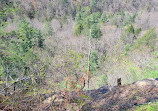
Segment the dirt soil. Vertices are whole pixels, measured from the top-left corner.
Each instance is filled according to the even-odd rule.
[[[148,102],[151,102],[158,101],[158,81],[153,79],[146,79],[144,80],[135,82],[135,83],[128,85],[118,87],[114,87],[111,91],[105,92],[107,93],[97,95],[97,93],[95,97],[93,97],[91,102],[89,102],[82,106],[82,110],[85,111],[97,111],[95,110],[104,111],[115,111],[120,110],[118,111],[126,110],[138,105],[144,104]]]
[[[58,110],[67,110],[64,108],[56,108],[55,107],[66,106],[65,104],[71,104],[72,110],[75,103],[79,105],[80,106],[79,110],[84,111],[117,111],[131,109],[132,107],[144,104],[148,102],[153,102],[158,101],[158,80],[156,79],[143,79],[145,80],[138,81],[134,83],[127,85],[111,87],[107,86],[100,87],[99,89],[95,90],[81,91],[76,93],[74,92],[69,92],[65,93],[69,99],[65,99],[65,97],[60,95],[56,95],[56,98],[60,98],[60,99],[56,99],[53,104],[55,109]],[[51,98],[48,98],[46,102],[47,102],[47,106],[49,105],[52,100],[48,101]],[[82,102],[85,102],[82,104],[78,104]],[[52,97],[55,98],[55,95]],[[61,101],[59,102],[58,100],[59,100]]]
[[[81,91],[82,90],[70,92],[66,91],[61,91],[48,95],[45,97],[43,97],[47,95],[41,95],[42,101],[40,103],[36,101],[34,102],[38,103],[37,105],[33,105],[31,109],[28,110],[41,111],[45,110],[48,111],[53,111],[51,110],[59,111],[63,111],[67,110],[72,111],[70,110],[81,111],[123,111],[129,109],[131,109],[136,106],[144,104],[150,102],[157,102],[158,100],[158,79],[143,79],[145,80],[138,81],[128,85],[109,87],[111,86],[103,86],[98,89],[95,90]],[[0,101],[0,105],[1,105],[0,109],[3,109],[7,106],[4,104],[2,105],[3,101]],[[10,107],[5,110],[12,111]],[[1,95],[0,100],[4,100],[3,99]]]

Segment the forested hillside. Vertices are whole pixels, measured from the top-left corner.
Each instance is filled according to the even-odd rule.
[[[158,78],[158,1],[156,0],[0,0],[0,110],[37,110],[44,100],[57,92],[62,93],[66,99],[64,102],[68,106],[63,106],[63,110],[72,110],[70,107],[70,100],[66,92],[78,93],[84,100],[88,97],[86,94],[80,93],[81,91],[94,90],[103,86],[113,87],[117,85],[118,78],[121,78],[121,84],[126,85],[143,79],[152,78]],[[80,110],[85,101],[75,99],[77,102],[77,109]],[[51,104],[45,108],[49,109]]]

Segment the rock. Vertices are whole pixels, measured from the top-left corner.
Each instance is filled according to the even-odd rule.
[[[104,94],[109,91],[109,87],[106,85],[107,86],[103,86],[98,89],[97,90],[98,93],[100,94]]]
[[[50,104],[53,99],[51,98],[53,97],[51,97],[47,98],[47,99],[43,101],[43,104]]]
[[[139,81],[135,82],[134,84],[138,87],[142,87],[151,86],[158,87],[158,81],[152,78],[148,78],[150,79],[146,79]]]
[[[44,99],[43,104],[48,104],[52,103],[53,100],[54,102],[55,103],[60,103],[64,102],[64,98],[60,95],[59,94],[55,94],[53,95],[45,100]]]

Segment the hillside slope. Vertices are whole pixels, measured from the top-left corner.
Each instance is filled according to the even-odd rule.
[[[155,104],[158,111],[158,79],[154,79],[150,78],[152,79],[146,79],[138,81],[128,85],[119,86],[109,87],[111,86],[107,86],[99,87],[101,88],[95,90],[91,90],[75,92],[64,92],[66,93],[68,98],[65,98],[65,96],[63,96],[63,92],[58,93],[54,94],[50,97],[45,100],[41,106],[38,106],[38,108],[45,109],[50,110],[48,109],[61,110],[65,111],[68,107],[66,106],[69,106],[69,110],[73,110],[90,111],[113,111],[132,110],[134,107],[142,105],[150,102],[155,102]]]
[[[144,104],[148,102],[156,102],[157,100],[157,111],[158,109],[158,81],[153,79],[146,79],[144,80],[138,81],[132,84],[119,87],[117,87],[108,92],[104,94],[101,94],[92,100],[94,102],[90,102],[84,105],[82,108],[83,111],[94,111],[98,110],[111,111],[115,111],[126,110],[132,108],[132,107]]]
[[[147,78],[158,78],[158,0],[0,0],[0,104],[1,110],[28,110],[28,111],[53,108],[56,110],[107,110],[119,110],[128,109],[136,105],[142,104],[157,99],[157,84],[156,80]],[[117,87],[117,81],[120,77],[122,81],[122,86]]]

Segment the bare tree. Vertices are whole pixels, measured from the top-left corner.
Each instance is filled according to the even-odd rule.
[[[90,28],[90,33],[89,42],[89,46],[88,59],[88,66],[87,77],[87,81],[88,83],[87,84],[89,89],[89,85],[90,73],[90,61],[91,49],[91,30]]]

